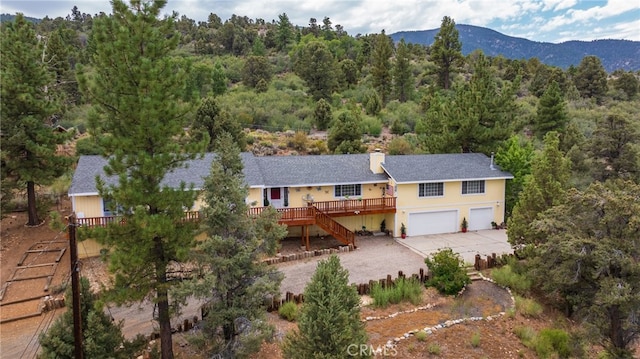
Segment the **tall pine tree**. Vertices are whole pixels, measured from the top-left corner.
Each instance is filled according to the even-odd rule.
[[[539,138],[543,138],[546,133],[552,131],[556,131],[562,134],[568,122],[568,117],[565,102],[559,86],[557,82],[553,81],[544,92],[539,101],[537,109],[537,113],[535,123],[536,134]]]
[[[371,72],[373,79],[373,86],[378,93],[382,101],[383,106],[388,102],[393,83],[392,84],[391,64],[390,60],[393,51],[392,40],[387,36],[383,30],[380,34],[376,35],[372,55],[372,65]]]
[[[437,66],[438,83],[440,87],[446,90],[450,88],[451,84],[451,74],[457,72],[464,60],[461,50],[462,45],[459,39],[459,35],[458,31],[455,27],[455,21],[446,15],[442,21],[440,29],[430,49],[430,58]]]
[[[512,215],[508,222],[508,240],[511,245],[536,244],[544,241],[544,239],[532,224],[540,214],[556,205],[562,204],[563,198],[568,185],[570,173],[570,163],[559,149],[559,134],[552,131],[547,134],[544,139],[544,147],[541,153],[535,156],[532,163],[531,173],[525,181],[525,185],[513,210]]]
[[[110,269],[116,276],[111,298],[119,302],[140,301],[152,295],[157,308],[162,359],[173,358],[171,333],[168,271],[171,263],[184,261],[194,243],[193,232],[195,224],[183,221],[184,209],[193,207],[197,194],[183,183],[179,188],[165,186],[163,182],[165,175],[175,169],[185,166],[186,161],[194,159],[205,150],[206,140],[191,144],[183,129],[186,124],[185,117],[191,109],[180,102],[189,68],[187,64],[168,55],[178,46],[179,37],[175,29],[175,17],[159,19],[165,0],[146,1],[134,0],[128,5],[120,0],[113,0],[113,16],[95,19],[93,29],[94,52],[90,69],[80,68],[79,78],[82,89],[93,105],[90,125],[94,132],[103,134],[100,138],[109,160],[104,172],[118,178],[117,185],[108,185],[98,180],[98,189],[101,196],[115,204],[113,210],[124,218],[123,224],[114,224],[96,233],[97,240],[111,248],[109,255]]]
[[[584,57],[578,67],[575,75],[573,79],[576,87],[583,98],[591,98],[595,99],[597,103],[601,103],[602,100],[607,91],[607,74],[600,60],[597,56],[590,55]]]
[[[396,50],[396,61],[393,70],[393,76],[394,88],[397,99],[401,102],[405,102],[410,98],[413,87],[413,79],[411,70],[410,53],[408,47],[403,39],[401,39]]]
[[[473,68],[474,72],[470,82],[457,90],[455,98],[449,98],[445,108],[445,117],[450,121],[450,127],[455,134],[455,140],[461,151],[465,153],[470,152],[480,152],[488,154],[494,151],[506,140],[512,135],[516,111],[515,92],[519,85],[519,79],[510,84],[506,84],[500,88],[497,83],[488,61],[481,52],[475,60]]]
[[[205,301],[206,315],[201,333],[206,352],[216,358],[233,358],[244,357],[258,350],[262,341],[270,336],[272,332],[265,320],[265,298],[277,296],[282,277],[276,268],[261,261],[262,257],[275,255],[279,241],[286,236],[286,227],[277,224],[278,214],[272,207],[268,207],[256,218],[249,217],[246,201],[248,191],[243,175],[239,150],[228,133],[222,133],[215,143],[216,157],[204,187],[204,222],[207,235],[194,252],[194,260],[201,272],[196,279],[184,283],[180,293],[187,296],[192,293]]]
[[[3,24],[0,38],[2,58],[0,62],[0,74],[2,81],[0,96],[1,102],[0,108],[2,143],[0,158],[3,196],[2,201],[4,213],[12,193],[11,189],[26,183],[28,204],[28,226],[40,225],[41,221],[37,208],[36,185],[46,185],[65,172],[70,161],[56,153],[57,145],[62,144],[66,137],[53,130],[51,118],[59,109],[59,104],[50,88],[54,81],[54,76],[49,70],[42,56],[43,44],[36,35],[31,23],[26,20],[22,14],[18,14],[13,22]]]

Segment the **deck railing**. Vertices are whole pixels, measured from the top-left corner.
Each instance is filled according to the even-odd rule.
[[[315,212],[316,224],[332,235],[337,239],[341,241],[346,244],[355,244],[355,234],[351,231],[337,222],[332,218],[328,215],[319,210],[314,208]]]
[[[353,213],[357,214],[375,211],[381,211],[395,209],[396,205],[395,201],[395,197],[382,197],[384,198],[361,199],[350,199],[318,202],[313,205],[323,212],[331,214],[348,213]]]
[[[125,224],[125,217],[117,216],[104,216],[102,217],[94,217],[76,218],[76,222],[78,226],[85,227],[105,227],[110,224],[115,223]],[[182,221],[191,221],[195,222],[200,220],[200,212],[196,211],[189,211],[184,214]]]
[[[388,212],[395,209],[396,203],[395,197],[382,197],[384,198],[360,199],[350,199],[330,201],[323,201],[314,203],[313,206],[285,208],[278,208],[277,210],[281,215],[280,223],[292,223],[298,221],[307,221],[315,219],[314,207],[320,211],[330,215],[351,215]],[[78,218],[77,223],[82,226],[89,227],[104,227],[111,223],[124,220],[124,218],[117,216],[105,216],[103,217],[94,217]],[[200,220],[200,212],[196,211],[185,212],[183,221],[196,221]],[[249,215],[256,216],[261,213],[265,207],[255,207],[249,209]]]

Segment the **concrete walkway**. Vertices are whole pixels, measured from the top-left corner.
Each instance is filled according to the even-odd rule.
[[[475,255],[480,254],[483,258],[494,253],[498,255],[506,253],[513,253],[513,250],[507,240],[507,235],[505,230],[492,230],[486,230],[472,231],[465,233],[456,233],[408,237],[404,239],[397,238],[397,242],[425,257],[444,248],[450,248],[455,252],[460,254],[466,263],[474,264],[475,260]]]

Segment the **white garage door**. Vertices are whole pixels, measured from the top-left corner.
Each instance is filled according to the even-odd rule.
[[[457,232],[458,228],[457,222],[458,214],[456,210],[452,210],[450,211],[427,212],[417,213],[410,213],[407,226],[407,232],[408,236],[424,235],[431,234],[448,233]]]
[[[490,229],[492,228],[491,223],[494,219],[493,214],[493,207],[488,207],[486,208],[476,208],[470,209],[470,215],[468,227],[469,230],[477,230]]]

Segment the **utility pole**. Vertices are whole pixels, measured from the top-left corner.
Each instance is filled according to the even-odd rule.
[[[75,359],[83,359],[83,348],[82,341],[83,337],[82,330],[82,322],[80,298],[80,292],[79,273],[77,247],[76,236],[76,220],[75,213],[72,213],[68,218],[68,234],[70,242],[71,279],[72,283],[72,298],[73,320],[74,326],[73,330],[74,338],[74,355]]]

